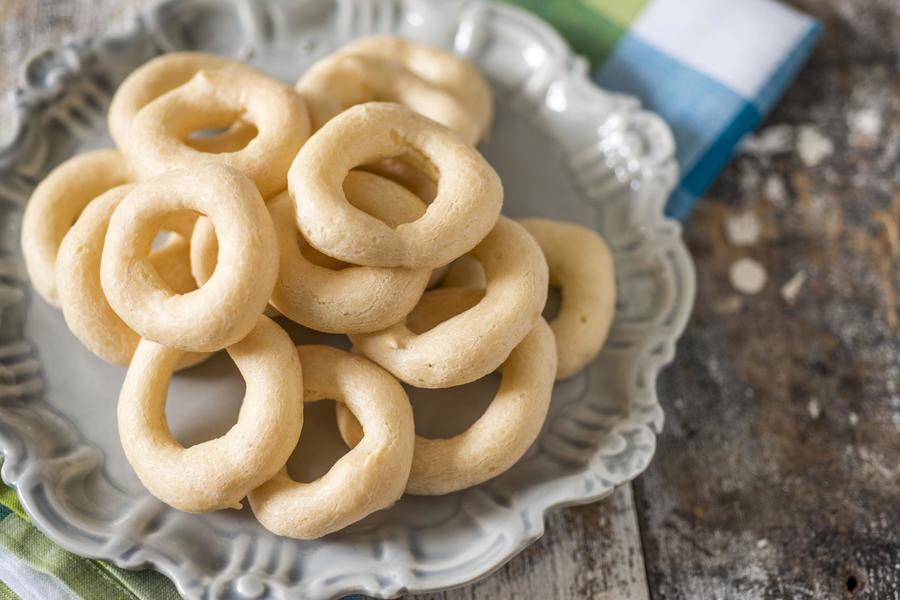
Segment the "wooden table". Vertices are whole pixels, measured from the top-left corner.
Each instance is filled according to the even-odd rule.
[[[791,0],[826,23],[826,34],[810,63],[752,142],[738,155],[686,224],[685,235],[697,265],[699,285],[696,308],[675,363],[663,373],[658,387],[668,417],[654,462],[643,476],[605,502],[558,511],[549,517],[546,535],[494,575],[471,587],[432,596],[445,598],[634,599],[900,599],[900,186],[900,11],[896,0]],[[143,0],[0,0],[0,91],[13,90],[18,66],[28,54],[73,35],[123,28]],[[758,260],[768,272],[768,282],[760,294],[745,297],[729,283],[728,268],[741,256]],[[727,221],[748,211],[762,227],[758,242],[735,247],[724,234]],[[9,131],[9,111],[5,103],[0,110],[0,132]],[[795,295],[781,293],[783,284],[802,282]]]

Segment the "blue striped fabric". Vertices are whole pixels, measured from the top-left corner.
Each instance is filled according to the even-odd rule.
[[[788,86],[810,53],[821,33],[821,25],[816,21],[770,0],[651,0],[637,17],[606,58],[597,67],[594,78],[602,87],[638,96],[647,108],[660,114],[672,128],[676,142],[676,156],[681,172],[681,181],[667,203],[667,214],[683,220],[727,162],[743,137],[756,128]]]

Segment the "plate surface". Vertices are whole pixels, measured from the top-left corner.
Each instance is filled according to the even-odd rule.
[[[78,554],[104,558],[126,567],[154,567],[172,578],[189,598],[326,597],[357,591],[383,597],[462,585],[492,571],[542,534],[548,508],[597,500],[640,473],[650,461],[663,416],[654,387],[659,369],[670,361],[694,299],[694,273],[677,224],[663,217],[663,205],[677,178],[671,133],[657,117],[641,110],[635,99],[603,92],[588,82],[587,67],[546,24],[514,8],[481,2],[402,0],[293,1],[289,0],[179,0],[162,3],[140,16],[133,29],[119,36],[89,38],[41,53],[25,65],[15,103],[18,124],[12,144],[0,152],[0,448],[5,456],[1,477],[15,488],[34,522],[55,541]],[[67,330],[61,315],[30,291],[18,244],[22,209],[37,182],[53,167],[78,151],[110,145],[104,117],[113,90],[129,71],[159,53],[191,48],[235,56],[291,83],[313,61],[356,36],[386,31],[454,50],[477,63],[495,87],[497,120],[481,150],[501,175],[506,190],[505,215],[544,216],[586,224],[602,232],[614,252],[618,290],[617,313],[609,339],[599,358],[585,372],[556,386],[550,413],[540,438],[516,466],[493,481],[440,498],[408,498],[350,528],[313,543],[281,539],[260,528],[246,510],[202,515],[183,514],[158,502],[144,491],[124,459],[116,431],[115,402],[125,372],[91,356]],[[172,381],[168,414],[173,433],[184,443],[194,443],[225,432],[236,417],[243,386],[226,356],[219,356]],[[414,394],[417,428],[432,436],[454,433],[476,418],[498,383],[490,379],[463,388]],[[301,448],[291,460],[291,474],[311,479],[342,451],[327,404],[309,410]],[[291,333],[299,343],[320,342],[325,337],[299,328]]]

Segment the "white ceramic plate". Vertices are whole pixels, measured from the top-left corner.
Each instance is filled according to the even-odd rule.
[[[677,224],[663,217],[663,204],[677,178],[671,133],[656,116],[640,110],[635,99],[603,92],[588,82],[585,61],[573,56],[559,36],[539,20],[511,7],[480,2],[400,0],[295,1],[291,0],[174,0],[143,13],[133,29],[120,36],[88,38],[39,54],[25,66],[15,108],[18,121],[14,141],[0,152],[0,446],[5,457],[2,479],[15,487],[32,520],[57,543],[79,554],[107,559],[123,567],[154,567],[169,576],[189,598],[326,597],[357,591],[381,597],[458,586],[486,575],[543,533],[545,511],[555,506],[595,501],[640,473],[651,459],[663,415],[655,391],[657,372],[673,358],[675,341],[684,326],[694,297],[694,273]],[[103,363],[85,351],[66,329],[61,315],[32,293],[21,263],[18,234],[22,209],[36,183],[54,166],[80,150],[109,145],[104,116],[112,91],[128,72],[160,52],[187,49],[215,51],[240,58],[292,83],[311,62],[350,39],[373,32],[390,32],[454,50],[478,64],[495,87],[497,117],[489,140],[480,148],[502,177],[506,192],[504,214],[546,216],[585,224],[601,231],[614,251],[619,303],[610,338],[599,358],[585,372],[557,386],[544,432],[524,458],[506,474],[475,488],[436,499],[410,497],[348,529],[318,541],[301,542],[275,537],[259,527],[245,510],[203,515],[183,514],[156,501],[141,486],[124,459],[116,432],[115,403],[124,370]],[[168,415],[174,434],[188,444],[225,432],[235,418],[243,387],[227,358],[221,356],[173,380]],[[417,427],[428,435],[446,434],[472,422],[497,383],[490,380],[459,389],[415,395]],[[292,473],[314,477],[341,451],[326,406],[311,411],[300,453],[291,462]],[[323,336],[297,329],[297,341],[320,341]]]

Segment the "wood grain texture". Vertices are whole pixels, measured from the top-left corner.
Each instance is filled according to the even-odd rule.
[[[548,518],[546,535],[487,579],[473,586],[440,594],[432,597],[446,599],[557,598],[561,600],[592,598],[599,600],[647,600],[648,593],[632,492],[629,485],[618,490],[606,501],[587,506],[558,510]],[[154,0],[0,0],[0,90],[4,97],[13,90],[19,75],[19,67],[27,57],[44,48],[60,44],[68,38],[100,32],[112,32],[124,29],[131,22],[134,11]],[[9,134],[11,119],[8,102],[0,102],[0,146]]]
[[[738,155],[691,217],[684,231],[698,269],[698,301],[674,366],[664,372],[659,386],[667,423],[654,462],[635,485],[652,596],[655,600],[730,599],[838,599],[897,600],[900,596],[900,283],[900,167],[897,160],[900,149],[900,5],[894,0],[797,0],[797,5],[823,19],[827,31],[811,61],[750,145]],[[769,282],[759,295],[748,297],[735,293],[727,278],[733,260],[747,256],[759,261],[768,272]],[[722,232],[727,220],[748,210],[763,227],[759,242],[743,249],[730,245]],[[799,272],[806,279],[792,304],[784,300],[778,289]]]
[[[547,520],[545,535],[488,578],[474,585],[440,594],[416,596],[428,600],[487,600],[514,599],[603,600],[644,600],[649,598],[637,523],[630,485],[618,489],[611,497],[599,503],[552,512]]]

